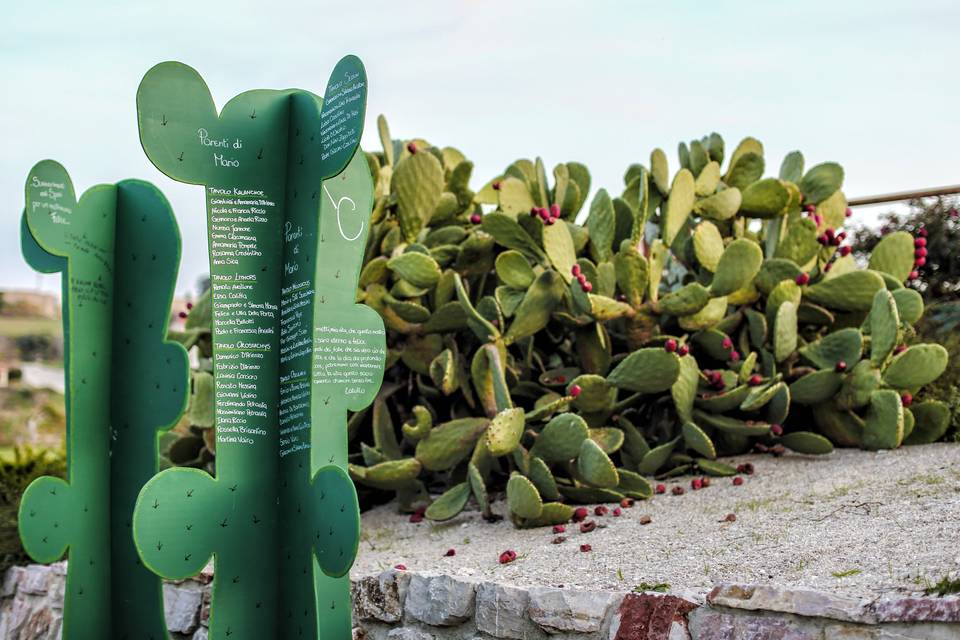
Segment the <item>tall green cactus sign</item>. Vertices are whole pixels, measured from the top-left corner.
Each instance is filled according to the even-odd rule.
[[[174,425],[184,410],[188,391],[186,351],[178,344],[165,340],[180,254],[179,231],[168,202],[153,185],[137,180],[94,186],[77,201],[69,175],[60,164],[47,160],[33,167],[26,182],[26,209],[21,222],[22,251],[29,264],[39,272],[62,272],[63,323],[65,350],[68,479],[41,477],[28,486],[21,503],[18,523],[25,550],[38,562],[53,562],[68,552],[69,561],[64,608],[63,638],[166,638],[159,579],[142,566],[131,537],[132,514],[138,491],[158,469],[158,434]]]
[[[302,90],[253,90],[231,99],[219,114],[206,85],[195,70],[176,62],[161,63],[146,74],[137,95],[141,142],[152,163],[175,180],[203,185],[206,197],[212,287],[216,431],[216,478],[193,469],[170,469],[158,475],[140,493],[134,519],[134,538],[146,565],[166,578],[182,578],[199,572],[212,556],[215,568],[210,625],[211,637],[238,640],[268,638],[350,638],[349,584],[346,576],[355,556],[360,533],[356,492],[347,473],[347,411],[362,409],[373,400],[382,380],[386,349],[382,321],[374,311],[354,301],[372,207],[373,185],[364,154],[358,149],[366,101],[366,75],[360,59],[348,55],[336,65],[323,98]]]

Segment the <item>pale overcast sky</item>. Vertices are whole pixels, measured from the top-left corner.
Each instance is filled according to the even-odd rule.
[[[423,137],[434,143],[456,146],[475,162],[476,188],[516,158],[542,156],[548,165],[573,159],[589,165],[596,186],[620,193],[624,169],[632,162],[647,162],[651,148],[664,147],[675,169],[677,143],[717,130],[731,148],[746,134],[763,140],[772,174],[787,151],[800,148],[810,164],[833,159],[846,168],[845,193],[852,196],[958,183],[957,141],[960,136],[956,68],[960,4],[955,1],[829,1],[525,2],[521,1],[337,2],[154,1],[148,2],[4,2],[0,34],[0,287],[58,288],[56,277],[37,278],[19,255],[18,225],[27,171],[39,159],[52,158],[64,163],[80,192],[93,184],[135,177],[154,181],[173,203],[184,239],[179,292],[190,292],[207,265],[202,188],[171,182],[150,164],[139,146],[134,98],[140,78],[156,62],[175,59],[195,67],[207,81],[219,106],[246,89],[299,87],[322,94],[330,69],[343,54],[355,53],[364,60],[370,82],[364,147],[378,148],[374,118],[384,112],[396,138]],[[878,211],[862,210],[867,219]]]

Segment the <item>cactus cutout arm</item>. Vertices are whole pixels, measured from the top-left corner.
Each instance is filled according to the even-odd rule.
[[[138,566],[128,531],[137,490],[157,469],[156,431],[171,426],[181,414],[186,398],[186,355],[181,347],[164,342],[171,298],[179,260],[179,234],[167,201],[152,185],[135,181],[92,187],[77,202],[69,176],[60,164],[46,160],[33,167],[27,181],[26,208],[20,227],[24,258],[41,272],[62,271],[66,385],[68,479],[40,478],[29,486],[22,499],[19,525],[26,550],[37,561],[52,562],[69,552],[63,631],[64,639],[126,637],[122,629],[166,638],[159,580]],[[162,384],[168,393],[155,396],[154,385]],[[144,260],[141,268],[131,262],[137,255]]]
[[[179,63],[162,63],[147,73],[137,94],[141,140],[149,157],[161,170],[179,181],[205,185],[211,265],[215,393],[216,479],[189,469],[170,469],[158,475],[140,492],[134,516],[134,540],[146,566],[171,579],[196,574],[212,556],[215,568],[210,624],[210,637],[238,639],[274,637],[317,637],[317,610],[313,592],[314,496],[311,461],[311,367],[313,305],[321,298],[314,282],[319,263],[332,264],[317,246],[323,179],[338,175],[355,155],[361,132],[367,81],[360,60],[348,55],[335,68],[324,100],[306,91],[248,91],[230,100],[218,115],[205,85],[194,70]],[[343,505],[351,547],[343,552],[353,560],[358,523],[354,487],[332,480],[328,494]],[[281,589],[291,591],[282,611],[278,605]],[[338,615],[349,623],[349,606],[342,602]],[[333,461],[345,465],[345,442]],[[353,303],[355,277],[348,296]]]

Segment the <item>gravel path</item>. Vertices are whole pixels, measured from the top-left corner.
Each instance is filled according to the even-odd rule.
[[[360,553],[351,575],[356,577],[378,573],[399,563],[418,571],[432,571],[516,585],[537,584],[589,589],[629,589],[646,582],[647,587],[665,583],[673,593],[702,594],[721,582],[758,583],[807,588],[867,597],[890,591],[919,591],[960,566],[960,444],[936,444],[875,453],[843,449],[823,458],[791,455],[775,460],[765,456],[742,456],[725,461],[732,463],[752,462],[757,472],[735,487],[730,478],[713,478],[710,487],[691,492],[688,478],[682,480],[686,494],[670,496],[670,489],[681,481],[667,483],[668,493],[624,510],[622,517],[590,517],[602,527],[582,535],[576,525],[567,525],[566,542],[551,545],[554,535],[549,528],[518,530],[505,520],[491,525],[481,519],[477,511],[466,511],[449,522],[413,524],[387,504],[364,514]],[[512,564],[498,565],[497,556],[506,549],[515,550],[519,558]],[[507,505],[500,499],[493,510],[504,514]],[[589,542],[593,551],[583,554],[578,547]],[[456,549],[456,557],[442,557],[449,547]],[[652,523],[640,525],[643,515],[650,515]],[[731,512],[737,517],[733,523],[724,521]]]

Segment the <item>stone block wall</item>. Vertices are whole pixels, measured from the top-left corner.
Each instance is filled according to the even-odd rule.
[[[521,587],[436,574],[390,570],[377,575],[353,581],[354,640],[716,640],[957,640],[960,636],[960,599],[894,595],[866,600],[809,590],[760,585],[720,585],[705,595],[573,590],[550,587]],[[0,594],[0,638],[7,640],[59,640],[66,566],[63,562],[48,566],[35,565],[11,568],[3,578]],[[165,614],[173,640],[208,640],[209,597],[212,575],[208,569],[195,578],[164,584]]]

